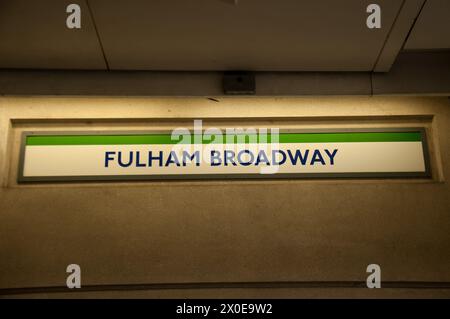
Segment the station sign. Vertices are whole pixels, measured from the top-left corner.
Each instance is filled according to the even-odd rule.
[[[106,132],[102,131],[78,132],[23,132],[18,179],[19,182],[60,181],[152,180],[157,179],[220,179],[237,178],[242,179],[265,178],[360,178],[429,177],[430,173],[425,133],[425,129],[403,129],[318,130],[310,131],[286,130],[276,133],[237,134],[218,137],[203,133],[181,136],[172,132]]]

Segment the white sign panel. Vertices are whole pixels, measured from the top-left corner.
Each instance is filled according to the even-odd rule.
[[[411,129],[394,131],[306,132],[287,132],[274,135],[236,136],[230,139],[206,139],[201,136],[192,135],[182,141],[178,138],[174,140],[170,133],[143,133],[139,132],[119,133],[49,133],[29,132],[24,134],[19,175],[19,182],[34,181],[109,180],[208,178],[291,178],[304,177],[313,178],[338,177],[426,177],[430,174],[428,165],[424,131]]]

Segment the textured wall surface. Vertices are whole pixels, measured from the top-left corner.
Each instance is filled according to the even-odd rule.
[[[39,297],[63,296],[220,297],[340,297],[344,296],[387,297],[450,296],[450,113],[450,100],[445,97],[220,98],[218,102],[202,98],[4,97],[0,98],[0,297],[20,292]],[[16,184],[20,132],[27,130],[168,129],[192,124],[192,119],[202,119],[213,126],[267,126],[300,128],[361,127],[426,127],[431,152],[432,180],[411,179],[235,181],[178,181],[106,183]],[[82,269],[82,285],[92,291],[65,293],[66,265],[78,263]],[[365,282],[367,264],[381,264],[383,290],[348,287]]]

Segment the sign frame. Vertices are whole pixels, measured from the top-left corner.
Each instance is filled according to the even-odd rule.
[[[21,137],[21,143],[19,153],[19,160],[17,180],[18,183],[48,182],[48,183],[57,182],[67,183],[86,182],[121,182],[175,180],[181,181],[196,180],[268,180],[291,179],[378,179],[420,178],[432,178],[431,170],[429,149],[427,139],[427,133],[424,127],[389,127],[385,128],[345,128],[301,129],[280,129],[278,133],[347,133],[388,132],[420,132],[422,148],[424,158],[425,172],[387,172],[347,173],[343,172],[335,173],[287,173],[265,174],[200,174],[172,175],[168,174],[152,175],[94,175],[72,176],[24,176],[25,152],[27,137],[35,135],[43,136],[50,135],[126,135],[153,134],[170,134],[171,130],[131,130],[123,131],[119,130],[111,131],[23,131]]]

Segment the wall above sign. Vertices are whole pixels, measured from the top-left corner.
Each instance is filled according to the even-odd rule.
[[[141,180],[168,179],[217,179],[238,178],[243,179],[268,178],[361,178],[430,177],[430,172],[425,130],[420,128],[396,129],[311,130],[305,131],[292,130],[255,132],[251,133],[247,132],[229,135],[211,134],[208,130],[181,135],[170,132],[144,132],[140,131],[124,132],[23,132],[18,182],[76,181]],[[238,132],[238,128],[231,131]]]

